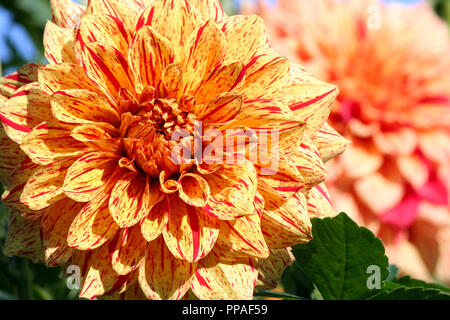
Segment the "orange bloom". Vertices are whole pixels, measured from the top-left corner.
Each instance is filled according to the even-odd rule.
[[[325,123],[337,93],[336,87],[317,80],[270,49],[263,19],[256,16],[226,16],[217,0],[133,0],[124,5],[120,0],[91,0],[86,8],[65,0],[53,0],[53,22],[47,22],[44,38],[45,52],[50,64],[45,66],[27,66],[2,80],[0,87],[3,98],[0,114],[5,133],[14,143],[2,149],[2,181],[8,187],[2,199],[12,210],[8,237],[4,250],[6,254],[24,256],[51,266],[78,266],[82,274],[80,297],[90,298],[105,295],[121,298],[178,299],[194,295],[202,299],[251,299],[256,284],[275,287],[283,269],[291,260],[287,250],[291,245],[309,241],[311,237],[310,218],[334,215],[323,181],[326,175],[323,161],[343,152],[347,142]]]
[[[351,214],[357,222],[367,225],[383,239],[392,262],[400,266],[403,271],[429,280],[430,274],[444,281],[450,281],[450,213],[449,209],[450,171],[450,40],[447,26],[436,17],[428,5],[404,6],[365,0],[336,1],[280,0],[276,9],[260,6],[259,12],[267,22],[275,48],[293,60],[306,65],[318,78],[339,85],[341,93],[330,119],[332,126],[353,142],[351,148],[339,159],[330,163],[332,175],[329,180],[330,190],[338,208]]]

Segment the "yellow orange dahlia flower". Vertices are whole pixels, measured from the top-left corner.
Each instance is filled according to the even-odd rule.
[[[324,183],[325,173],[323,161],[342,152],[347,142],[325,123],[338,89],[334,86],[321,82],[271,49],[263,20],[256,16],[226,16],[217,0],[91,0],[86,8],[66,0],[53,0],[53,22],[48,22],[44,36],[45,53],[51,64],[43,66],[28,65],[1,80],[0,91],[4,97],[0,106],[0,119],[3,124],[2,139],[10,139],[2,150],[2,182],[8,187],[1,200],[11,208],[9,232],[4,250],[6,254],[24,256],[51,266],[78,267],[81,273],[81,297],[113,296],[121,298],[178,299],[194,295],[202,299],[250,299],[256,286],[275,286],[284,267],[291,261],[288,247],[311,239],[310,218],[334,215]]]
[[[318,78],[338,85],[341,93],[330,117],[330,124],[353,143],[350,149],[339,159],[330,163],[332,175],[329,182],[330,191],[337,207],[349,213],[360,223],[367,225],[381,237],[386,244],[392,262],[400,266],[403,271],[428,280],[430,274],[444,281],[450,282],[450,211],[448,202],[450,189],[450,40],[447,26],[435,16],[428,4],[413,5],[384,4],[379,1],[358,0],[338,1],[280,0],[275,8],[259,5],[259,12],[266,21],[274,47],[291,59],[307,66]]]

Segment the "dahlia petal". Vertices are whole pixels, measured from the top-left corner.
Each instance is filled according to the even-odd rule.
[[[359,208],[357,202],[357,197],[352,193],[347,193],[337,189],[331,186],[331,191],[330,191],[333,195],[333,205],[340,210],[338,212],[344,212],[348,214],[351,219],[355,221],[359,225],[363,225],[365,221],[364,220],[363,212]],[[376,222],[371,222],[369,226],[374,228],[371,229],[375,231],[379,228],[379,221],[374,221]]]
[[[81,61],[87,75],[101,90],[107,96],[114,101],[115,101],[121,88],[127,89],[132,92],[134,88],[133,79],[126,58],[118,49],[95,42],[86,44],[82,52]]]
[[[87,203],[73,221],[69,229],[67,240],[68,246],[81,250],[88,250],[97,248],[101,246],[109,240],[112,239],[119,229],[119,227],[115,222],[110,213],[108,206],[109,194],[105,192],[99,192],[91,202]]]
[[[114,16],[103,14],[85,15],[81,21],[77,37],[77,50],[84,50],[84,45],[89,43],[96,42],[109,47],[113,47],[120,51],[123,55],[127,55],[129,44],[131,41],[131,32],[124,25],[123,21]]]
[[[297,153],[299,149],[301,149],[304,144],[303,138],[308,139],[308,137],[304,135],[305,131],[308,125],[304,122],[295,121],[292,126],[287,127],[286,129],[279,132],[279,147],[280,153],[284,154],[284,157],[287,157]],[[316,148],[316,146],[313,147]]]
[[[211,195],[207,204],[203,209],[207,214],[220,220],[232,220],[254,212],[253,201],[256,194],[257,174],[255,168],[248,160],[245,164],[225,165],[213,173],[204,176],[211,190]]]
[[[400,229],[403,229],[411,227],[417,217],[420,199],[416,196],[408,196],[402,200],[399,204],[385,212],[381,215],[380,219],[382,222]]]
[[[70,28],[74,29],[77,27],[82,15],[86,9],[85,6],[78,4],[73,1],[69,0],[50,0],[53,22],[57,25],[64,28]]]
[[[262,184],[270,190],[277,193],[284,198],[288,198],[300,190],[306,184],[302,176],[300,170],[297,166],[295,160],[297,155],[301,149],[303,139],[304,123],[294,123],[292,128],[288,128],[280,134],[270,134],[270,144],[263,142],[264,135],[259,136],[259,142],[257,158],[253,155],[252,159],[257,159],[256,167],[258,172],[259,178],[258,184]]]
[[[148,86],[158,88],[164,69],[174,62],[174,56],[169,41],[162,36],[153,28],[148,26],[145,26],[138,30],[133,39],[129,53],[129,57],[130,67],[134,76],[136,88],[137,92],[141,92]]]
[[[295,126],[299,122],[294,119],[292,112],[281,104],[269,99],[255,99],[253,100],[245,100],[243,105],[233,125],[237,125],[238,124],[253,129],[259,129],[268,131],[270,130],[282,132],[282,131],[287,130]]]
[[[129,300],[134,301],[147,300],[147,298],[142,291],[141,287],[140,287],[139,283],[136,282],[127,287],[127,288],[124,292],[120,294],[119,299],[122,300]]]
[[[351,178],[358,178],[366,176],[371,174],[379,170],[383,163],[384,159],[383,155],[379,151],[378,149],[365,141],[359,142],[355,139],[353,142],[352,147],[343,154],[341,158],[341,161],[346,174]]]
[[[282,200],[276,197],[272,194],[261,191],[265,199],[265,207],[262,216],[261,223],[261,227],[268,246],[272,249],[282,249],[300,243],[305,243],[312,239],[311,228],[311,223],[308,214],[307,201],[302,192],[298,192],[287,200]]]
[[[265,167],[259,168],[256,165],[259,176],[258,179],[258,184],[271,193],[275,193],[279,197],[283,199],[288,199],[300,190],[305,186],[305,182],[302,176],[292,160],[287,160],[281,156],[277,163],[272,167]]]
[[[217,22],[219,22],[225,18],[226,16],[223,10],[219,0],[189,0],[189,2],[197,8],[205,20],[213,20]]]
[[[138,299],[147,300],[142,292],[143,291],[139,288],[139,290],[136,290],[136,287],[139,287],[138,278],[138,271],[134,271],[127,275],[120,276],[116,277],[116,279],[112,287],[101,297],[98,299],[108,299],[110,296],[113,300],[118,298],[122,300],[124,296],[127,296],[126,292],[129,290],[133,290],[133,292],[130,292],[129,297],[134,296]]]
[[[94,151],[110,153],[113,153],[118,155],[123,153],[124,144],[123,143],[123,139],[119,138],[119,134],[118,129],[107,123],[97,123],[93,124],[87,124],[76,127],[71,133],[71,136],[75,139],[84,143],[88,147]]]
[[[288,249],[282,248],[284,249],[279,249],[271,250],[269,258],[265,259],[257,259],[257,267],[259,274],[257,284],[257,288],[269,290],[276,288],[279,284],[283,273],[286,268],[295,260],[293,256]]]
[[[418,142],[418,138],[416,134],[413,129],[407,128],[402,128],[394,131],[384,132],[381,131],[375,134],[373,138],[374,141],[377,146],[383,153],[393,155],[405,155],[410,154],[414,151],[417,146]]]
[[[117,166],[118,158],[112,154],[96,152],[92,152],[81,157],[71,165],[66,174],[63,188],[66,195],[73,200],[80,202],[85,202],[90,201],[95,197],[97,192],[105,185]]]
[[[339,92],[337,87],[317,80],[308,75],[299,67],[295,65],[291,65],[287,83],[283,91],[280,91],[277,100],[287,105],[294,113],[297,120],[307,122],[308,126],[306,132],[311,137],[315,136],[322,127],[328,118],[332,105]]]
[[[70,89],[84,89],[98,92],[98,90],[87,76],[82,67],[74,64],[59,64],[55,65],[48,65],[44,66],[39,69],[38,80],[41,87],[44,92],[50,95],[58,91]]]
[[[272,48],[267,46],[263,46],[253,53],[253,55],[248,63],[245,64],[246,75],[248,76],[260,71],[272,63],[282,58],[279,53]],[[272,88],[266,88],[269,94],[267,97],[279,96],[281,92],[276,90],[272,90]],[[286,79],[287,82],[287,76]]]
[[[3,124],[5,132],[13,141],[20,144],[26,135],[31,132],[34,127],[46,120],[51,118],[51,114],[50,110],[48,97],[40,89],[38,83],[32,83],[22,87],[12,95],[10,99],[0,108],[0,120]]]
[[[306,71],[300,66],[296,64],[292,64],[290,68],[288,82],[286,88],[286,95],[282,98],[284,102],[288,104],[293,111],[296,111],[318,102],[327,96],[329,101],[331,104],[333,97],[337,96],[336,86],[330,84],[316,79],[310,73]]]
[[[176,64],[171,64],[166,67],[163,71],[162,76],[162,88],[163,92],[167,97],[172,98],[176,98],[179,89],[181,85],[182,74],[182,70],[180,66]]]
[[[28,158],[27,158],[21,162],[16,169],[11,175],[8,180],[6,187],[6,191],[2,195],[1,201],[10,208],[23,214],[34,216],[39,216],[42,212],[37,212],[30,209],[20,201],[21,194],[26,183],[34,172],[39,168],[39,165],[34,163]]]
[[[81,141],[85,143],[90,141],[105,140],[109,140],[115,138],[119,138],[119,130],[115,127],[107,123],[89,123],[78,126],[72,130],[71,135],[75,140]]]
[[[208,105],[203,108],[198,108],[200,109],[193,112],[197,115],[197,119],[201,121],[205,124],[216,124],[225,123],[229,121],[233,120],[238,116],[241,111],[243,104],[243,99],[241,95],[234,93],[224,93],[215,97]]]
[[[425,262],[422,254],[419,250],[420,246],[415,245],[406,239],[405,241],[389,242],[385,244],[386,254],[395,265],[406,274],[410,275],[415,278],[423,279],[427,281],[433,281],[430,276],[430,272]],[[433,245],[434,247],[434,240]]]
[[[241,259],[231,262],[221,262],[217,255],[211,254],[204,259],[200,261],[192,282],[192,290],[197,297],[203,300],[247,300],[252,299],[254,290],[258,275],[258,271],[254,267],[254,262],[250,259]]]
[[[396,157],[396,163],[399,170],[403,177],[416,189],[421,187],[428,181],[429,177],[429,169],[424,161],[419,156],[415,155],[407,155],[403,156]]]
[[[0,126],[0,153],[2,156],[0,159],[0,183],[6,186],[8,182],[11,175],[14,171],[25,158],[26,157],[20,148],[18,144],[13,141],[9,138]]]
[[[426,200],[432,203],[441,205],[446,206],[449,204],[449,197],[447,189],[443,182],[437,179],[433,179],[429,181],[418,190],[417,193],[423,200]]]
[[[35,63],[30,63],[21,67],[14,73],[0,78],[0,96],[2,96],[9,99],[15,92],[17,90],[23,86],[37,81],[38,69],[42,66]]]
[[[56,266],[67,263],[72,254],[74,249],[67,245],[67,239],[70,226],[75,218],[84,206],[85,205],[66,198],[55,203],[45,210],[41,222],[42,244],[45,255],[45,262],[47,266]]]
[[[157,300],[180,300],[186,293],[189,290],[196,267],[196,263],[192,263],[185,260],[175,258],[166,246],[162,237],[159,237],[158,239],[148,244],[147,250],[145,256],[144,262],[140,265],[139,272],[139,283],[142,290],[148,299]]]
[[[303,138],[303,132],[306,124],[293,121],[280,124],[281,129],[257,129],[256,134],[258,140],[258,144],[256,148],[250,142],[248,153],[249,157],[256,167],[260,182],[267,184],[282,194],[286,194],[288,197],[300,189],[306,183],[295,164],[295,154],[299,153],[300,148]]]
[[[1,77],[0,80],[0,103],[3,104],[8,101],[9,97],[12,96],[17,89],[16,84],[15,86],[16,81],[15,80],[11,81],[8,81],[5,77]],[[18,77],[18,73],[14,73],[7,76],[8,77]]]
[[[169,202],[166,196],[164,199],[155,205],[153,207],[145,218],[141,221],[141,232],[143,236],[148,242],[152,241],[156,239],[161,235],[167,224],[169,219]]]
[[[222,221],[220,227],[220,233],[214,248],[223,253],[227,260],[230,258],[247,257],[252,257],[266,259],[269,255],[269,248],[268,248],[261,230],[261,219],[258,214],[254,213],[237,219],[233,221]]]
[[[126,275],[138,268],[144,256],[147,247],[147,243],[141,234],[139,225],[129,228],[120,230],[122,231],[118,235],[117,243],[115,248],[111,255],[112,268],[120,275]]]
[[[261,48],[268,47],[268,34],[263,19],[255,15],[248,16],[246,15],[235,15],[223,20],[222,30],[226,37],[227,49],[225,60],[227,63],[232,62],[241,61],[246,65],[251,59],[254,53],[258,51]]]
[[[166,228],[163,232],[164,239],[168,248],[176,258],[185,260],[191,262],[195,262],[205,257],[212,249],[217,239],[219,232],[219,226],[217,220],[203,212],[203,209],[194,207],[186,204],[176,195],[169,195],[169,219]]]
[[[63,90],[55,92],[51,97],[51,106],[53,115],[60,121],[68,123],[76,123],[105,122],[117,126],[120,124],[120,117],[118,111],[110,104],[106,98],[92,91],[79,89],[72,89],[68,90]]]
[[[48,21],[45,28],[44,35],[44,43],[45,55],[48,60],[54,64],[65,63],[76,63],[76,59],[74,54],[74,50],[75,30],[62,28],[58,26],[52,22]]]
[[[318,131],[316,136],[313,139],[314,143],[317,147],[320,155],[323,161],[326,162],[336,157],[344,152],[350,143],[350,141],[346,139],[336,132],[332,127],[325,123],[323,127]]]
[[[22,193],[20,199],[21,202],[31,209],[36,211],[44,209],[61,199],[65,198],[63,187],[64,180],[67,169],[71,166],[75,159],[68,159],[66,160],[53,162],[45,166],[39,167],[31,176],[25,185]]]
[[[200,105],[209,103],[214,98],[221,93],[238,91],[243,85],[245,78],[245,68],[241,62],[235,62],[226,65],[222,63],[216,66],[208,78],[204,80],[194,95],[196,102]]]
[[[150,192],[150,188],[148,178],[142,177],[140,173],[131,172],[119,178],[111,193],[111,196],[109,202],[109,207],[112,217],[121,228],[129,228],[133,226],[143,219],[149,210]]]
[[[42,263],[44,259],[40,233],[40,224],[41,218],[27,218],[22,216],[18,213],[13,211],[9,214],[8,233],[3,248],[4,255],[9,256],[14,256],[23,257],[29,259],[35,263]]]
[[[167,171],[162,171],[160,174],[159,179],[161,187],[161,189],[164,193],[169,194],[174,193],[178,191],[180,187],[178,181],[172,179],[168,179],[170,178],[168,175]]]
[[[440,163],[450,158],[450,136],[447,132],[439,131],[424,131],[419,136],[419,147],[426,157],[438,163]]]
[[[376,213],[382,213],[394,207],[403,197],[405,190],[405,188],[402,182],[397,180],[391,179],[379,173],[375,173],[362,178],[355,183],[355,190],[360,199],[373,211]]]
[[[208,21],[193,32],[186,44],[184,75],[183,75],[181,92],[187,94],[194,94],[200,86],[203,79],[205,79],[214,69],[218,63],[222,60],[225,50],[226,43],[224,36],[215,23],[211,21]]]
[[[331,203],[330,196],[324,184],[321,184],[316,186],[310,190],[307,197],[308,199],[308,214],[312,220],[312,218],[321,218],[332,217],[336,216],[338,212],[334,209]]]
[[[72,130],[73,126],[51,121],[49,121],[41,124],[33,129],[23,140],[21,144],[21,148],[30,159],[34,162],[44,165],[51,163],[58,159],[66,157],[78,156],[86,152],[86,146],[80,142],[77,141],[70,136],[70,131]]]
[[[144,3],[150,1],[146,0],[144,1],[134,0],[130,0],[125,2],[121,0],[90,0],[86,12],[89,14],[98,15],[98,14],[111,16],[123,22],[127,30],[132,30],[135,26],[134,27],[135,22],[138,18],[145,6],[151,3]]]
[[[248,70],[244,85],[240,91],[240,92],[247,100],[256,99],[260,99],[264,97],[271,97],[276,92],[283,89],[284,83],[287,78],[286,75],[288,74],[290,63],[286,58],[280,57],[276,57],[251,74]]]
[[[409,121],[419,128],[427,129],[434,126],[445,127],[450,123],[450,114],[447,112],[450,101],[448,99],[446,103],[438,104],[427,104],[418,106],[412,109],[410,114],[407,121]]]
[[[67,266],[62,266],[63,268],[63,272],[67,274],[67,267],[74,265],[79,267],[82,274],[81,275],[81,279],[80,279],[82,282],[84,277],[86,270],[87,272],[89,259],[91,257],[94,252],[95,251],[77,250],[73,250],[73,254],[72,255],[69,259]]]
[[[199,27],[203,20],[199,11],[187,1],[183,0],[161,0],[159,1],[155,1],[152,5],[145,9],[137,21],[136,31],[147,25],[153,27],[157,32],[170,41],[172,49],[173,49],[177,59],[177,61],[183,61],[184,49],[186,47],[188,39],[195,29]]]
[[[111,152],[115,154],[120,154],[124,152],[124,148],[123,141],[121,138],[113,138],[111,139],[84,141],[84,145],[85,144],[93,150],[100,152]]]
[[[348,127],[350,132],[354,134],[356,138],[367,138],[371,137],[377,132],[380,130],[380,123],[374,122],[369,123],[365,123],[356,118],[351,118],[348,122]]]
[[[186,204],[197,207],[204,207],[206,204],[210,195],[210,189],[207,181],[197,174],[188,173],[182,175],[178,182],[180,186],[179,192],[179,196]]]
[[[110,260],[108,244],[103,246],[93,251],[87,262],[87,269],[79,295],[82,298],[90,299],[91,300],[99,296],[107,293],[113,289],[120,278],[112,268]]]
[[[315,145],[311,139],[305,136],[303,137],[301,146],[299,150],[292,156],[292,160],[296,163],[295,164],[304,180],[306,189],[310,189],[312,187],[325,181],[326,175],[326,171],[325,166],[317,149]]]

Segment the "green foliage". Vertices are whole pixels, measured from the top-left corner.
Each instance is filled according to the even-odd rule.
[[[332,219],[328,218],[321,220],[313,219],[313,240],[306,244],[293,247],[293,253],[301,267],[310,277],[324,299],[359,299],[370,295],[370,290],[367,286],[368,275],[367,270],[369,266],[377,266],[381,272],[382,280],[388,276],[388,259],[385,254],[381,240],[377,239],[368,229],[359,226],[343,213]]]
[[[311,294],[314,290],[314,284],[305,271],[304,271],[299,262],[295,261],[290,267],[285,269],[282,279],[282,286],[284,287],[285,291],[294,295],[307,298],[311,298]]]
[[[286,292],[299,298],[337,300],[431,300],[450,300],[450,288],[440,284],[429,283],[406,276],[397,278],[398,268],[393,265],[389,265],[382,242],[372,232],[365,228],[357,226],[345,213],[341,214],[333,218],[319,219],[313,219],[312,224],[313,239],[309,243],[294,246],[292,251],[296,259],[294,263],[286,269],[283,275],[282,283]],[[270,292],[264,292],[266,297]]]
[[[445,20],[450,24],[450,1],[448,0],[430,0],[431,4],[435,10],[437,14]]]
[[[417,287],[427,289],[433,289],[441,291],[445,293],[450,294],[450,288],[446,286],[440,284],[434,283],[428,283],[424,281],[416,279],[414,279],[409,276],[405,276],[397,279],[394,279],[393,282],[394,283],[398,285],[411,288],[412,287]]]
[[[369,300],[450,300],[450,296],[438,290],[434,289],[413,288],[403,287],[399,287],[392,290],[384,290],[379,293],[372,296],[367,299]]]

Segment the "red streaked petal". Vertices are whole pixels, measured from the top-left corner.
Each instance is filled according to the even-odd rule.
[[[218,221],[212,217],[203,212],[203,209],[190,206],[186,204],[176,195],[169,195],[169,220],[163,233],[166,244],[169,249],[175,257],[191,262],[195,262],[206,256],[212,249],[219,233]]]
[[[190,287],[192,279],[196,269],[196,263],[192,263],[185,260],[175,258],[166,246],[163,237],[159,237],[158,239],[149,243],[147,249],[144,262],[141,265],[139,271],[139,283],[144,293],[148,299],[159,300],[179,300],[184,296]]]

